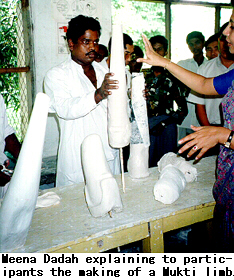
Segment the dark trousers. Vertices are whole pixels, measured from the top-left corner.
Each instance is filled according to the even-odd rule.
[[[154,135],[150,135],[149,159],[149,167],[153,167],[157,166],[158,161],[160,160],[163,155],[169,152],[177,152],[177,125],[175,124],[171,124],[166,126],[166,127],[161,134],[156,136]]]

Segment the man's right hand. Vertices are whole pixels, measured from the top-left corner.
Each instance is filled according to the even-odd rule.
[[[111,95],[111,90],[119,88],[117,84],[119,83],[118,80],[114,80],[110,78],[115,75],[112,73],[107,73],[104,78],[104,80],[101,87],[100,88],[96,90],[95,95],[95,102],[98,104],[101,100],[106,99],[108,95]]]

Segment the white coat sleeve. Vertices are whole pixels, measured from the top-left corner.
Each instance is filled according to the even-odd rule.
[[[56,112],[59,117],[67,120],[71,120],[79,118],[84,116],[97,107],[97,105],[94,99],[95,89],[83,86],[81,83],[77,84],[71,84],[71,79],[67,73],[61,69],[56,69],[52,69],[46,74],[44,82],[44,89],[46,93],[51,99],[50,112]],[[74,92],[77,93],[74,96]]]

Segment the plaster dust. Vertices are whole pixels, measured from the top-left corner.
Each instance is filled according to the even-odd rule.
[[[212,189],[215,179],[215,175],[216,157],[207,157],[194,165],[197,169],[197,181],[188,183],[178,199],[174,203],[167,205],[155,200],[153,194],[153,188],[160,175],[157,168],[149,168],[150,176],[144,179],[133,179],[125,172],[126,194],[122,193],[121,175],[114,176],[118,184],[124,207],[122,212],[114,213],[112,219],[108,216],[98,218],[94,218],[90,213],[85,202],[84,191],[84,183],[67,187],[56,188],[52,190],[58,194],[61,199],[60,204],[51,207],[36,209],[28,235],[25,246],[13,252],[44,252],[53,248],[60,247],[66,247],[66,252],[70,252],[70,245],[105,235],[111,238],[112,234],[121,230],[175,214],[186,208],[195,207],[202,204],[213,202]]]
[[[50,191],[38,196],[36,204],[36,210],[37,208],[48,207],[59,204],[60,202],[60,197],[56,194],[55,193]]]

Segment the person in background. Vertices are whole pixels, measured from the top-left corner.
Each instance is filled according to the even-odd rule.
[[[219,55],[218,44],[219,33],[215,33],[215,34],[211,36],[206,40],[205,45],[206,56],[208,60],[210,60],[218,56]]]
[[[60,137],[57,166],[56,183],[57,187],[72,185],[84,181],[80,155],[81,145],[85,137],[91,134],[98,134],[102,140],[104,152],[112,174],[119,174],[120,170],[119,151],[109,146],[107,131],[107,96],[111,94],[111,90],[118,88],[118,81],[112,79],[114,74],[108,72],[98,63],[94,61],[98,50],[98,44],[101,33],[101,27],[99,22],[93,18],[80,15],[70,20],[67,32],[67,40],[70,51],[69,57],[62,63],[54,67],[47,72],[44,81],[44,88],[51,100],[50,111],[56,113],[59,121],[60,133]]]
[[[134,47],[132,38],[127,34],[123,33],[124,54],[125,64],[125,66],[127,66],[129,65],[129,63],[131,60],[134,53]],[[110,38],[108,45],[108,49],[109,53],[108,57],[100,63],[108,72],[110,68],[111,53],[111,50],[112,38]],[[125,70],[126,75],[127,85],[127,86],[128,91],[131,87],[131,74],[127,68]]]
[[[134,52],[132,56],[132,60],[129,63],[129,67],[130,73],[137,72],[137,73],[141,72],[141,69],[143,64],[137,62],[137,58],[143,57],[144,55],[143,51],[142,50],[139,46],[135,45],[134,46]]]
[[[96,62],[100,62],[106,57],[108,57],[108,50],[106,46],[102,44],[99,44],[99,50],[96,56],[95,60]]]
[[[145,44],[147,59],[141,58],[137,61],[147,63],[151,65],[164,67],[189,87],[195,91],[207,95],[224,95],[222,102],[224,125],[223,127],[217,126],[205,126],[199,127],[191,126],[194,132],[180,140],[179,143],[184,145],[178,152],[182,153],[189,148],[188,158],[198,152],[196,159],[198,160],[211,148],[218,144],[221,144],[217,165],[217,178],[213,188],[213,195],[216,202],[214,212],[214,216],[213,220],[214,226],[214,252],[234,252],[234,83],[234,69],[226,73],[214,78],[206,78],[200,75],[191,72],[173,63],[169,60],[158,55],[153,49],[148,39],[144,35],[143,38]],[[229,46],[230,53],[234,54],[234,8],[227,28],[223,31]]]
[[[150,139],[149,156],[149,167],[157,166],[157,163],[163,155],[169,152],[177,152],[177,124],[181,124],[187,113],[186,96],[189,90],[186,86],[185,86],[165,69],[162,67],[153,66],[147,74],[146,72],[145,80],[147,91],[147,101],[148,115]],[[164,36],[158,35],[151,38],[150,41],[155,52],[163,57],[167,55],[168,43],[167,39]],[[177,109],[173,108],[175,107],[176,102]]]
[[[21,145],[16,137],[14,129],[8,124],[8,121],[6,113],[6,107],[2,96],[0,93],[0,117],[1,115],[0,122],[0,175],[0,198],[3,198],[6,192],[8,185],[9,182],[11,178],[11,171],[6,169],[9,167],[10,161],[6,155],[5,152],[9,152],[13,157],[16,161],[17,159],[20,151]]]
[[[221,104],[222,96],[206,96],[193,93],[190,100],[196,104],[196,110],[197,118],[201,126],[211,126],[209,125],[221,126],[223,125]],[[222,34],[223,30],[228,26],[228,22],[221,27],[218,39],[218,44],[219,56],[211,60],[206,64],[198,68],[197,73],[205,77],[214,77],[227,72],[234,69],[234,55],[230,53],[226,39],[226,37]],[[205,155],[213,155],[219,153],[219,144],[217,146],[209,150]]]
[[[205,77],[214,77],[227,72],[234,69],[234,55],[230,53],[227,41],[226,42],[226,37],[222,34],[223,30],[228,26],[228,22],[221,27],[220,32],[220,37],[218,37],[218,47],[219,55],[198,69],[197,73]],[[220,126],[222,125],[222,117],[220,113],[220,105],[223,97],[217,96],[213,96],[213,97],[201,95],[198,96],[194,94],[191,97],[191,101],[196,104],[196,112],[200,125],[205,126],[213,125]]]
[[[203,50],[205,42],[205,38],[203,34],[201,32],[197,31],[192,31],[194,32],[189,33],[186,38],[186,42],[190,50],[193,55],[193,58],[188,59],[179,61],[177,64],[186,69],[196,73],[198,69],[198,67],[207,63],[209,61],[204,57]],[[192,133],[193,132],[190,127],[191,124],[196,125],[198,125],[198,121],[196,117],[195,108],[195,104],[192,102],[190,102],[191,93],[190,93],[187,98],[188,114],[184,120],[181,125],[178,126],[178,139],[180,139],[188,134]]]

